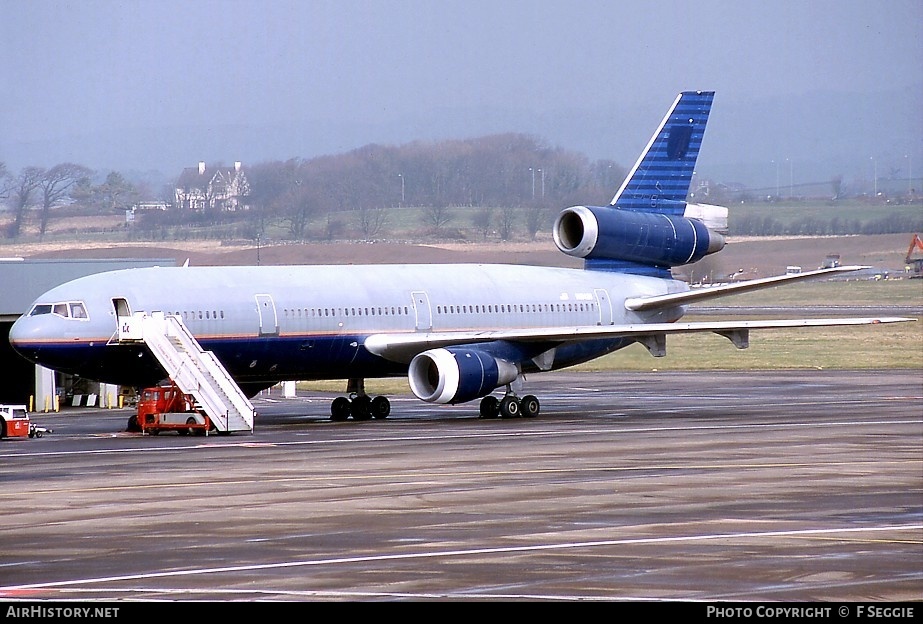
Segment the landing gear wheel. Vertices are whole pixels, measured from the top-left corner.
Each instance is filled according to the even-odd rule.
[[[336,397],[331,404],[331,421],[345,421],[351,415],[351,407],[349,399],[345,397]]]
[[[371,398],[366,395],[362,396],[358,396],[351,401],[352,416],[354,420],[361,421],[369,420],[372,416],[371,409]]]
[[[500,400],[493,396],[489,395],[481,399],[479,410],[479,417],[483,419],[490,419],[497,418],[500,414]]]
[[[376,419],[383,419],[387,418],[391,410],[390,402],[386,397],[378,395],[371,401],[371,414]]]
[[[515,418],[520,417],[520,404],[516,397],[512,396],[505,396],[500,402],[500,414],[502,418]]]
[[[531,418],[537,417],[540,411],[540,403],[536,396],[531,395],[527,395],[520,400],[519,404],[522,417]]]

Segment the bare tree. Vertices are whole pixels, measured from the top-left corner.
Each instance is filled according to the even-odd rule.
[[[843,180],[842,175],[838,175],[831,178],[831,183],[833,194],[832,199],[836,200],[841,198],[842,188],[842,184]]]
[[[426,219],[433,228],[434,231],[438,232],[453,219],[448,206],[440,202],[437,202],[427,207],[424,212]]]
[[[53,167],[45,172],[39,183],[42,199],[39,230],[40,236],[44,236],[47,230],[51,209],[68,196],[69,190],[79,181],[92,175],[92,171],[86,167],[70,163],[63,163]]]
[[[499,225],[498,230],[501,240],[506,241],[510,240],[512,238],[513,226],[515,222],[517,210],[514,206],[506,206],[501,209],[499,217]]]
[[[359,211],[359,226],[365,240],[371,240],[383,230],[387,220],[387,211],[382,207],[372,209],[363,207]]]
[[[288,193],[286,201],[288,208],[284,218],[288,223],[290,232],[294,239],[304,240],[308,224],[313,216],[318,213],[318,200],[317,193],[307,186],[297,185]]]
[[[332,240],[340,236],[343,232],[345,228],[343,221],[339,218],[335,217],[331,214],[328,214],[325,228],[324,235],[327,240]]]
[[[486,205],[478,208],[472,215],[472,223],[477,230],[482,236],[484,240],[487,240],[489,234],[493,223],[493,207]]]
[[[6,199],[8,197],[10,190],[10,183],[11,179],[4,162],[0,162],[0,200]]]
[[[14,216],[14,220],[8,227],[7,234],[8,238],[15,238],[19,236],[26,221],[28,208],[32,205],[34,193],[39,186],[45,173],[44,168],[36,167],[26,167],[12,183],[10,189],[10,194]]]
[[[541,229],[547,220],[548,208],[544,202],[539,202],[531,205],[524,209],[525,215],[525,223],[527,232],[531,240],[535,240],[537,232]]]

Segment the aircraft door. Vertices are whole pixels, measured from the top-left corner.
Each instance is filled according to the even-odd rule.
[[[416,331],[428,331],[432,329],[432,317],[430,303],[427,294],[423,291],[414,291],[411,294],[413,300],[415,313],[415,325]]]
[[[607,291],[604,289],[595,289],[594,291],[596,298],[599,311],[599,325],[613,325],[613,316],[611,303]]]
[[[141,340],[143,335],[141,322],[133,318],[130,306],[126,299],[122,298],[113,298],[112,301],[116,317],[116,333],[115,337],[120,341],[128,341]]]
[[[259,336],[278,335],[279,331],[278,322],[275,305],[271,295],[265,294],[255,294],[259,317]]]

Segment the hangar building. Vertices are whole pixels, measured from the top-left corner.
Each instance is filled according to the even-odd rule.
[[[86,383],[34,365],[23,358],[13,350],[9,342],[9,332],[12,325],[20,316],[27,313],[34,300],[51,288],[79,277],[112,270],[157,266],[177,266],[176,259],[40,259],[2,258],[0,262],[0,356],[3,374],[0,378],[0,403],[8,403],[32,405],[37,412],[45,408],[56,398],[64,405],[69,391]],[[98,384],[91,385],[100,396]]]

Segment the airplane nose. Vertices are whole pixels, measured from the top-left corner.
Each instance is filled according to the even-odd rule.
[[[29,327],[28,317],[19,317],[13,324],[9,332],[9,342],[14,349],[21,352],[20,350],[26,342],[31,333]]]
[[[24,326],[23,320],[27,317],[21,317],[15,321],[12,326],[9,333],[9,340],[12,346],[15,346],[23,341],[27,332]]]
[[[42,319],[33,317],[24,316],[16,320],[12,326],[9,333],[9,341],[14,350],[27,359],[33,362],[36,362],[43,340],[46,336],[47,332],[43,331],[43,326]]]

